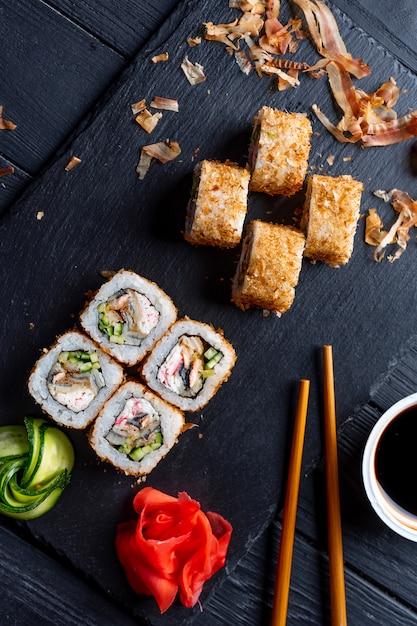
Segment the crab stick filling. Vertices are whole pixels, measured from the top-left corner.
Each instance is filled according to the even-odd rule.
[[[85,410],[91,403],[105,384],[104,378],[101,370],[97,353],[93,351],[89,352],[82,350],[74,351],[61,351],[56,362],[50,371],[47,380],[47,386],[50,394],[58,403],[68,408],[75,413]]]
[[[126,288],[121,290],[116,293],[106,302],[101,303],[98,307],[98,326],[102,333],[108,336],[110,342],[119,344],[134,345],[140,345],[143,339],[147,337],[153,329],[157,326],[160,317],[160,313],[147,297],[143,294],[133,289]]]
[[[166,387],[178,395],[185,397],[195,397],[202,389],[206,378],[214,373],[214,366],[220,361],[223,356],[221,352],[212,347],[207,345],[200,336],[193,336],[183,335],[173,347],[160,367],[157,376],[159,381]]]

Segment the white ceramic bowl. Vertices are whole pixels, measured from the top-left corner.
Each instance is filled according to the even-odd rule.
[[[402,399],[389,408],[379,419],[374,426],[367,441],[364,451],[362,465],[362,473],[365,490],[369,500],[375,511],[384,523],[398,534],[412,541],[417,542],[417,516],[410,513],[400,506],[389,497],[377,479],[375,468],[375,455],[381,436],[387,427],[395,418],[406,410],[416,406],[417,408],[417,392]]]

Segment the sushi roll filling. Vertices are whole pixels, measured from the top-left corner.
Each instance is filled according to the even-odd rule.
[[[259,120],[260,119],[256,119],[252,132],[248,152],[248,161],[251,171],[255,168],[258,152],[259,142],[261,134],[261,124]]]
[[[114,294],[106,302],[102,302],[98,307],[98,327],[101,332],[106,335],[111,343],[139,346],[144,339],[149,335],[159,322],[160,314],[157,309],[145,295],[133,289],[127,288],[120,290]]]
[[[251,238],[251,234],[248,230],[248,234],[245,238],[242,247],[241,258],[239,264],[238,275],[237,285],[242,288],[247,273],[249,268],[253,242]]]
[[[191,232],[197,206],[198,195],[199,187],[201,176],[201,163],[195,169],[193,175],[193,182],[186,214],[186,218],[185,229],[187,233]]]
[[[218,351],[213,347],[204,342],[200,336],[196,336],[182,335],[173,347],[160,367],[157,376],[159,381],[170,390],[183,397],[196,397],[203,387],[206,378],[214,374],[214,366],[219,363],[223,356],[222,352]]]
[[[105,385],[104,379],[101,369],[98,356],[95,351],[76,350],[74,351],[62,351],[50,371],[47,378],[47,388],[52,397],[60,404],[77,413],[86,409]]]
[[[159,414],[148,400],[141,398],[132,397],[127,399],[122,410],[116,419],[112,427],[106,436],[107,441],[120,452],[125,454],[134,460],[138,461],[151,452],[161,447],[163,441],[163,437],[161,429],[161,419]]]

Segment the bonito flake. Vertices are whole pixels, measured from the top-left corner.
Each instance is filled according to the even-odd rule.
[[[393,244],[397,245],[397,250],[394,254],[387,257],[390,262],[393,262],[401,256],[405,250],[410,237],[409,230],[417,224],[417,201],[413,200],[407,193],[398,189],[393,189],[389,191],[377,190],[373,194],[386,202],[390,202],[398,216],[396,220],[388,231],[382,231],[383,226],[382,221],[377,214],[375,209],[370,209],[366,225],[365,241],[371,245],[377,245],[374,254],[375,261],[381,261],[385,255],[385,250],[388,245]]]
[[[181,149],[177,141],[165,143],[161,142],[145,146],[142,148],[139,162],[136,168],[136,172],[141,180],[145,177],[149,169],[153,159],[157,160],[164,164],[178,157],[181,152]]]
[[[203,66],[198,63],[192,63],[186,55],[181,65],[181,67],[186,77],[190,84],[194,86],[203,82],[206,80],[206,75],[205,75]]]

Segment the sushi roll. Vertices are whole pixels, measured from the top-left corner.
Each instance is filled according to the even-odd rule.
[[[216,161],[204,160],[194,169],[194,180],[192,196],[188,206],[184,236],[187,241],[193,244],[216,246],[230,248],[239,244],[247,211],[247,204],[248,188],[250,175],[248,170],[230,162],[223,163]]]
[[[302,262],[305,238],[302,232],[290,226],[268,223],[258,220],[254,220],[246,227],[241,254],[235,275],[232,282],[232,300],[240,309],[245,310],[251,307],[261,308],[275,313],[279,316],[288,310],[292,304],[295,296],[295,288],[298,283]]]
[[[135,381],[129,381],[122,385],[106,403],[94,423],[89,436],[90,444],[101,459],[110,463],[116,468],[129,475],[138,476],[148,474],[170,450],[177,441],[184,427],[184,417],[181,411],[173,407],[154,394],[141,384]]]
[[[132,271],[120,270],[102,286],[80,315],[81,326],[102,349],[122,363],[128,366],[136,365],[177,318],[177,309],[167,294],[157,285]]]
[[[105,353],[86,336],[77,331],[69,331],[58,338],[57,342],[38,360],[29,379],[28,384],[29,393],[49,416],[59,424],[77,429],[83,429],[95,418],[106,401],[120,385],[124,378],[123,370],[119,364]]]
[[[307,191],[300,225],[306,236],[305,256],[315,261],[322,261],[334,267],[346,264],[349,260],[353,250],[354,238],[360,213],[361,196],[363,188],[362,182],[356,181],[349,175],[334,177],[323,175],[311,175],[307,182]]]
[[[235,362],[236,356],[233,347],[224,337],[221,331],[217,331],[210,325],[185,318],[176,322],[159,342],[145,361],[141,369],[141,374],[148,386],[156,392],[166,401],[184,411],[197,411],[207,404],[223,382],[227,381]]]
[[[306,175],[311,144],[312,126],[305,113],[289,113],[264,106],[255,117],[248,159],[251,176],[249,187],[250,191],[261,192],[273,195],[291,196],[301,189]]]

